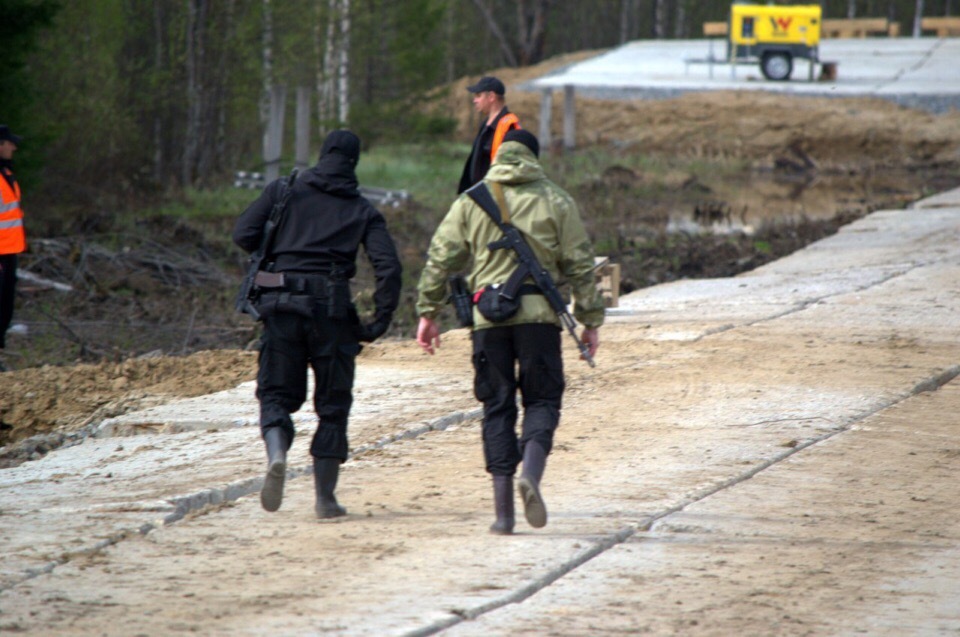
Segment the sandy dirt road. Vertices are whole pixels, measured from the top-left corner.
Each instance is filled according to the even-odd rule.
[[[0,577],[0,632],[45,635],[427,635],[602,634],[717,635],[947,635],[960,633],[960,486],[956,415],[960,410],[960,318],[960,190],[908,210],[876,213],[794,255],[737,278],[681,282],[634,292],[609,314],[596,369],[589,369],[566,350],[568,397],[544,486],[551,522],[539,531],[520,523],[514,537],[491,537],[492,506],[489,480],[483,469],[465,333],[447,333],[440,354],[430,359],[409,342],[378,343],[363,353],[352,432],[354,455],[343,470],[339,497],[351,514],[325,523],[312,517],[313,482],[305,473],[311,414],[302,412],[286,500],[276,515],[261,511],[256,494],[263,463],[251,386],[103,421],[99,436],[3,472],[0,478],[0,536],[5,552]]]

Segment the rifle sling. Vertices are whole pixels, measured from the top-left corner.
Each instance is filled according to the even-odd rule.
[[[510,219],[509,208],[507,205],[503,191],[502,183],[496,182],[492,182],[492,191],[499,208],[501,217],[501,224],[510,224]]]
[[[269,231],[264,234],[259,252],[262,256],[263,263],[267,261],[276,232],[279,228],[280,223],[299,171],[297,168],[294,168],[285,184],[285,187],[277,204],[274,205],[267,225]]]
[[[493,197],[483,181],[479,183],[465,192],[488,214],[506,236],[509,230],[519,233],[518,228],[509,225],[509,209],[506,204],[502,186],[499,182],[493,182]],[[523,286],[521,282],[531,276],[531,267],[538,267],[539,264],[526,264],[521,261],[504,286],[501,294],[506,297],[512,299],[521,294],[531,293],[530,288],[535,287],[542,295],[543,291],[537,286]]]

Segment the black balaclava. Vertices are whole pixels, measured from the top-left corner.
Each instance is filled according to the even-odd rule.
[[[320,154],[321,158],[330,153],[335,153],[346,157],[349,161],[351,166],[355,167],[359,160],[360,150],[360,140],[355,134],[348,130],[337,130],[329,133],[324,141]]]

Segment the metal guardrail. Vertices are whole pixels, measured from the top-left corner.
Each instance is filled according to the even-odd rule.
[[[412,198],[406,190],[397,190],[373,187],[360,186],[359,190],[362,196],[379,206],[388,206],[394,208],[400,207]],[[262,189],[266,184],[266,179],[264,173],[245,171],[236,171],[233,184],[235,188]]]

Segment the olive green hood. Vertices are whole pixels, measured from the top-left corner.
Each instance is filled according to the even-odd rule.
[[[498,182],[506,185],[521,184],[546,178],[541,166],[531,150],[521,143],[513,141],[503,142],[498,150],[493,163],[484,180]]]

